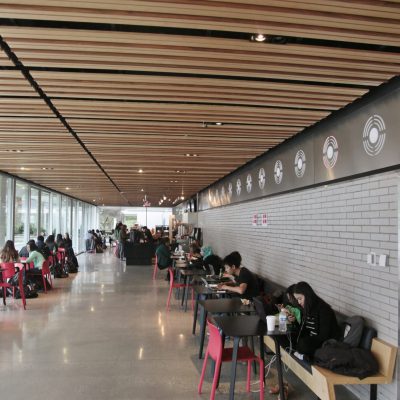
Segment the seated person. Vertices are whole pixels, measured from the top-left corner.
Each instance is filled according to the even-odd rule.
[[[3,248],[0,253],[0,261],[5,263],[12,262],[18,262],[19,260],[19,256],[14,246],[14,242],[10,240],[7,240],[4,247]]]
[[[340,336],[340,329],[337,323],[335,314],[330,305],[329,305],[317,295],[307,282],[298,282],[293,289],[293,294],[301,308],[302,312],[302,320],[297,341],[295,348],[300,355],[305,355],[305,358],[312,358],[316,350],[322,346],[323,342],[329,339],[338,339]]]
[[[200,250],[200,248],[195,246],[191,246],[191,256],[190,260],[189,265],[191,268],[203,268],[203,259]]]
[[[37,238],[36,245],[40,251],[41,249],[42,251],[42,249],[45,245],[45,241],[43,236],[39,235]]]
[[[55,244],[55,239],[54,235],[49,235],[46,240],[45,242],[47,246],[51,252],[56,253],[58,248],[56,242]]]
[[[161,241],[160,245],[158,246],[156,250],[157,262],[158,267],[160,270],[165,269],[171,266],[172,266],[172,261],[170,253],[169,243],[169,239],[167,238],[162,238]]]
[[[302,320],[301,313],[301,309],[294,296],[293,292],[295,285],[289,286],[285,292],[283,296],[283,303],[277,305],[279,311],[284,311],[286,314],[289,322],[291,323],[295,322],[300,325]]]
[[[234,277],[235,282],[231,282],[217,285],[219,289],[239,294],[243,298],[251,300],[254,297],[258,296],[260,293],[257,277],[250,271],[246,268],[241,265],[241,255],[237,252],[233,252],[224,258],[223,263],[224,264],[226,273]]]
[[[33,262],[34,266],[34,271],[30,270],[28,271],[31,272],[36,272],[41,270],[42,268],[43,263],[45,260],[45,258],[42,253],[38,248],[34,240],[29,240],[27,244],[27,249],[29,252],[29,256],[26,260],[27,263]]]

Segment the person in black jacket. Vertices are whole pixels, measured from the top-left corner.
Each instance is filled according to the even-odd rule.
[[[322,346],[323,342],[329,339],[338,339],[340,335],[340,331],[335,314],[330,305],[329,305],[317,295],[307,282],[299,282],[294,287],[293,292],[296,299],[302,310],[302,318],[299,331],[297,343],[295,346],[298,353],[307,356],[304,358],[312,358],[316,350]]]

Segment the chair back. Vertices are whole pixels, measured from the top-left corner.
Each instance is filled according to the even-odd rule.
[[[15,274],[15,267],[14,262],[5,262],[0,264],[1,265],[1,269],[3,269],[2,274],[3,282],[4,282],[8,279],[12,278]]]
[[[208,351],[210,356],[215,360],[221,357],[222,357],[223,345],[222,338],[220,333],[217,327],[214,325],[208,320],[207,319],[207,324],[209,332]]]
[[[49,274],[50,274],[50,269],[49,264],[47,260],[45,260],[44,262],[43,260],[42,269],[42,274],[46,275]]]

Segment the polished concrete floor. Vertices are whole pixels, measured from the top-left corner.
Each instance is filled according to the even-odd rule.
[[[151,278],[152,270],[150,266],[126,266],[107,251],[103,254],[84,254],[79,256],[80,272],[65,279],[56,279],[53,290],[34,299],[28,299],[27,310],[21,309],[20,300],[9,300],[7,306],[0,305],[0,389],[1,397],[8,400],[41,400],[45,399],[64,400],[150,400],[169,399],[173,400],[208,399],[211,385],[209,378],[205,381],[202,396],[196,394],[202,361],[197,359],[198,337],[191,334],[192,320],[191,312],[184,313],[174,298],[169,314],[165,310],[167,283],[164,279],[165,271],[153,282]],[[258,393],[246,393],[244,385],[245,368],[242,364],[238,367],[237,400],[259,399]],[[316,398],[290,374],[286,376],[295,390],[289,397],[293,400],[303,400]],[[216,399],[227,400],[229,366],[225,365]],[[337,400],[356,399],[343,390]],[[275,382],[276,376],[273,366],[267,382]],[[265,398],[277,398],[266,394]],[[255,383],[254,392],[259,387]]]

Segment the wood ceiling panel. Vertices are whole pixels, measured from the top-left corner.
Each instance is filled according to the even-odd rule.
[[[3,27],[3,35],[25,64],[33,67],[86,68],[157,72],[206,74],[283,79],[346,83],[349,84],[376,85],[398,73],[400,66],[399,58],[394,54],[386,54],[377,59],[372,51],[324,48],[318,46],[262,44],[228,39],[177,36],[173,42],[163,35],[155,40],[154,35],[120,32],[97,32],[28,28],[13,28]]]
[[[173,200],[182,195],[191,195],[245,163],[365,94],[369,89],[389,79],[400,70],[399,52],[385,46],[400,46],[400,4],[396,2],[301,0],[253,0],[158,1],[106,0],[94,1],[0,0],[0,35],[10,47],[28,79],[20,71],[10,70],[15,65],[0,51],[0,117],[0,169],[96,204],[118,205],[141,204],[145,193],[154,205],[165,194]],[[251,42],[244,38],[255,32],[297,38],[284,45]],[[36,82],[43,92],[34,90]],[[209,125],[221,121],[223,126]],[[323,39],[320,43],[307,39]],[[57,108],[51,111],[50,101]],[[30,83],[29,73],[36,81]]]
[[[116,3],[109,1],[58,1],[56,4],[47,0],[17,0],[12,3],[2,0],[0,4],[0,10],[3,18],[35,19],[57,21],[74,21],[119,24],[134,24],[141,25],[246,32],[259,32],[280,35],[308,37],[347,41],[355,41],[399,46],[400,42],[400,35],[398,31],[399,5],[395,2],[380,2],[374,3],[358,1],[336,1],[331,6],[322,0],[316,1],[292,1],[283,3],[275,1],[262,2],[208,1],[120,1]]]

